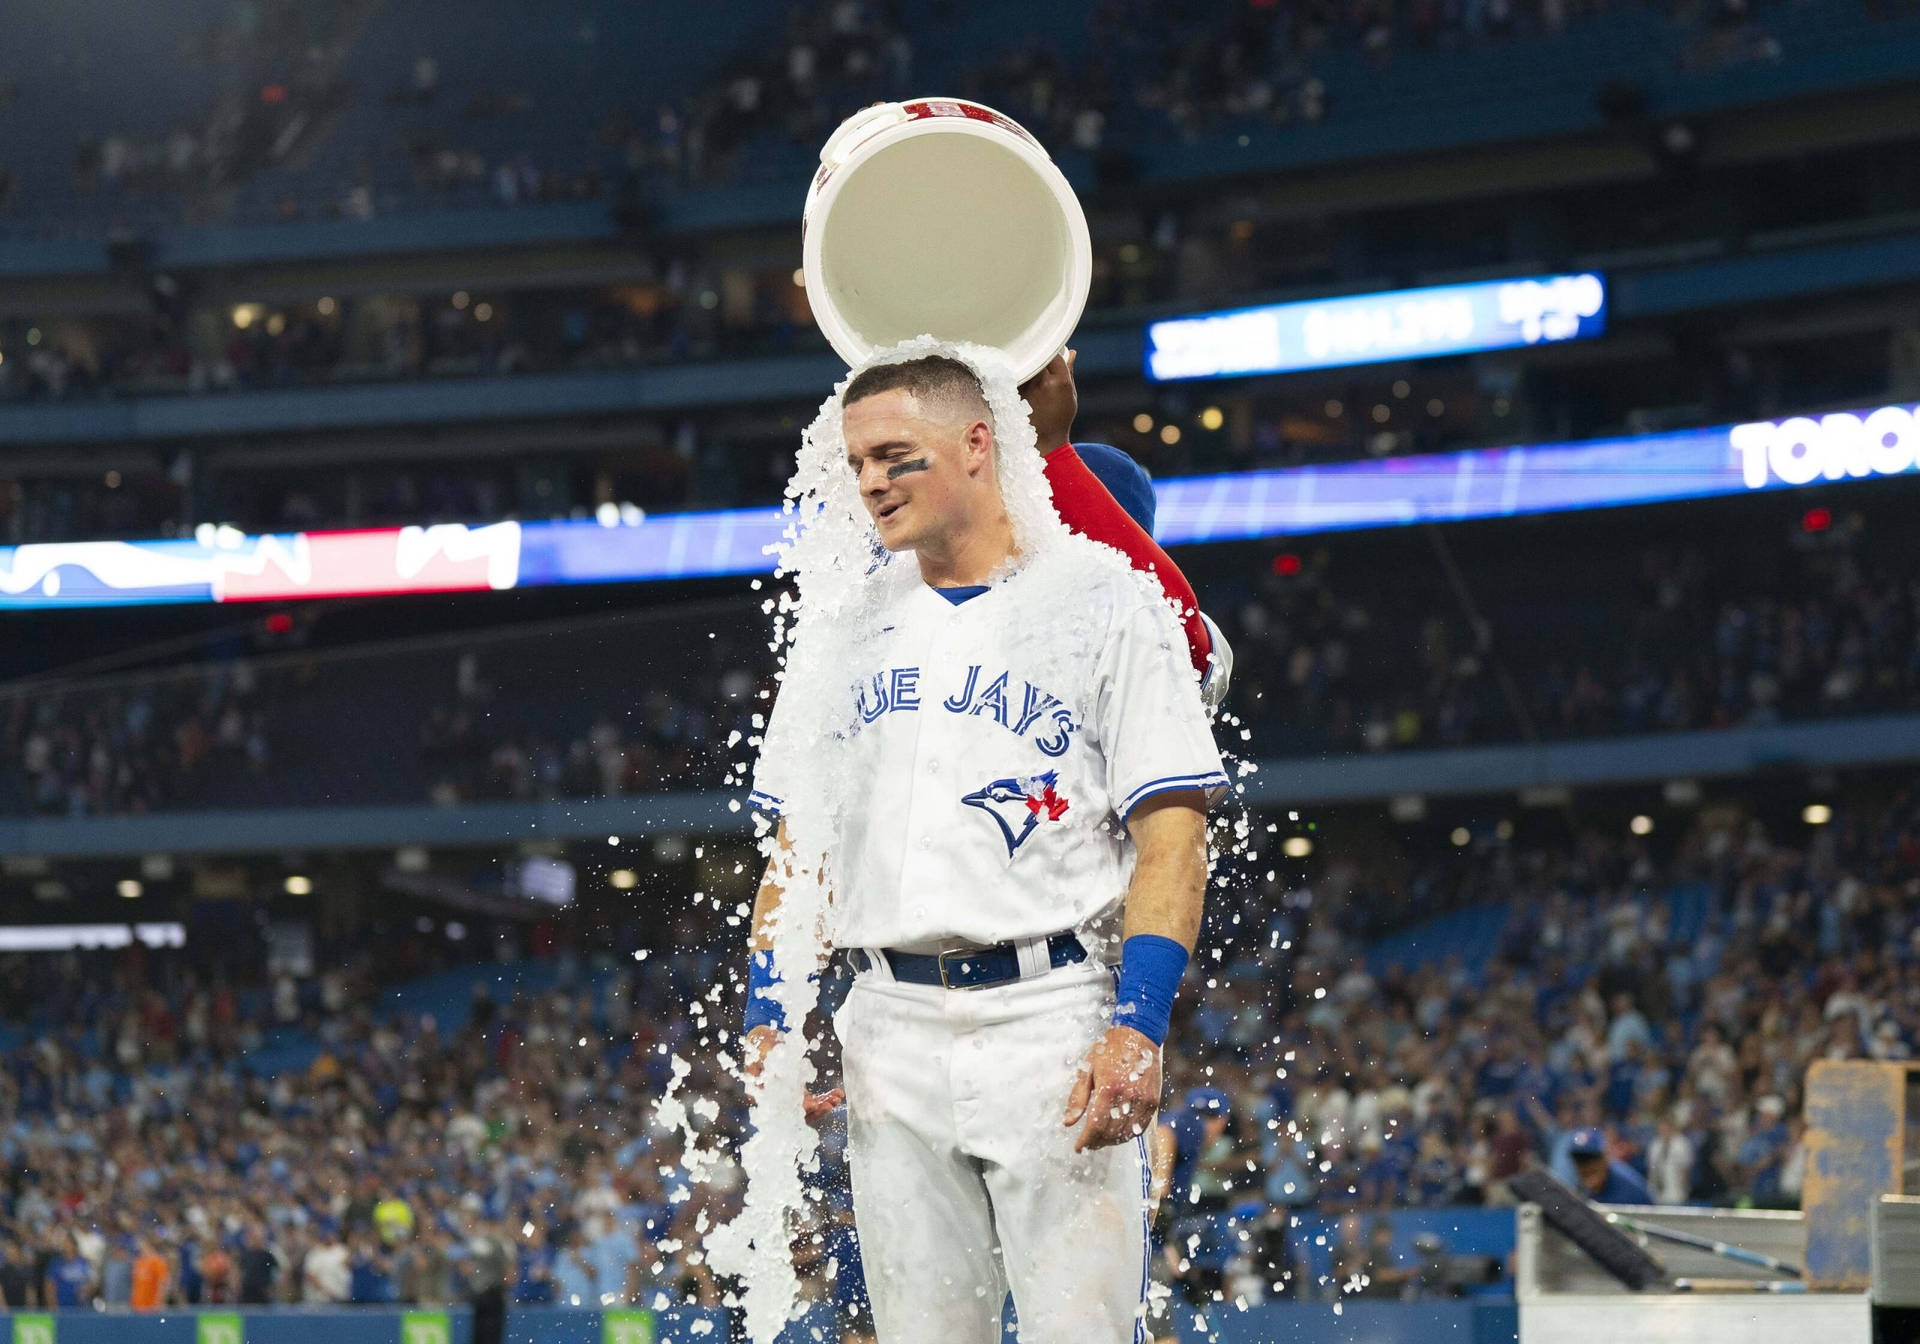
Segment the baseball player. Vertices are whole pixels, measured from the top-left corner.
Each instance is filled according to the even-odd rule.
[[[1116,566],[1070,577],[1073,611],[1058,610],[1058,587],[1022,573],[995,465],[998,445],[979,379],[965,362],[937,356],[869,368],[842,395],[847,464],[884,547],[914,555],[921,581],[901,589],[847,680],[859,691],[845,712],[853,770],[831,782],[865,800],[837,828],[832,931],[857,973],[838,1015],[856,1216],[878,1338],[888,1344],[996,1344],[1009,1288],[1028,1344],[1142,1340],[1148,1258],[1146,1134],[1158,1106],[1167,1019],[1198,930],[1206,876],[1204,809],[1226,785],[1192,668],[1157,600]],[[785,1027],[768,992],[778,976],[814,969],[774,967],[770,923],[782,899],[777,858],[756,900],[747,1021],[751,1060]],[[805,744],[783,737],[778,704],[754,778],[754,806],[778,817],[785,791],[806,783]],[[813,1117],[844,1099],[840,1089],[805,1101]]]

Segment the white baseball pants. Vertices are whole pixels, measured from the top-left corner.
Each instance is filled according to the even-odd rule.
[[[855,1216],[879,1344],[1000,1344],[1003,1298],[1011,1287],[1023,1344],[1133,1344],[1143,1338],[1148,1264],[1147,1160],[1142,1140],[1077,1155],[1062,1116],[1079,1066],[1108,1023],[1114,1001],[1111,974],[1101,967],[1081,963],[985,990],[953,990],[894,981],[885,967],[860,974],[834,1021],[841,1041]]]

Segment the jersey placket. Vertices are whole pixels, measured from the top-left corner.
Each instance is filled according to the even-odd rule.
[[[951,888],[952,877],[940,860],[941,831],[948,820],[945,804],[953,768],[949,716],[943,708],[954,648],[959,644],[962,608],[931,610],[917,624],[913,661],[919,666],[919,710],[911,716],[912,740],[905,754],[908,767],[897,786],[906,788],[904,838],[896,898],[903,903],[938,899]],[[946,600],[929,592],[925,595],[944,607]]]

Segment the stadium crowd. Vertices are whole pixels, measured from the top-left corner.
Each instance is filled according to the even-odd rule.
[[[100,815],[199,806],[233,806],[257,795],[269,773],[272,707],[260,693],[253,664],[237,659],[165,678],[144,680],[83,700],[19,693],[0,701],[0,810],[40,815]]]
[[[1373,76],[1428,49],[1495,49],[1557,38],[1608,7],[1574,0],[1421,0],[1411,6],[1245,3],[1204,12],[1155,0],[1101,0],[1080,25],[991,40],[952,3],[909,15],[895,0],[814,0],[786,7],[784,33],[713,70],[690,94],[644,109],[594,71],[584,93],[602,108],[592,132],[568,147],[539,134],[538,111],[563,92],[524,74],[503,85],[485,41],[472,34],[408,34],[421,48],[398,81],[367,67],[356,43],[375,7],[357,0],[316,6],[237,6],[184,38],[177,59],[203,79],[257,94],[190,101],[160,124],[74,129],[70,175],[73,200],[98,204],[102,222],[154,201],[179,198],[195,215],[233,212],[232,188],[257,181],[245,204],[269,218],[365,218],[391,207],[419,209],[450,197],[502,206],[603,196],[624,179],[700,186],[793,170],[791,156],[756,154],[769,140],[812,152],[841,117],[873,101],[916,95],[927,80],[1006,109],[1055,147],[1096,154],[1113,143],[1195,138],[1228,130],[1320,121],[1340,106],[1323,75],[1328,53],[1359,53]],[[1690,70],[1783,59],[1761,8],[1727,0],[1710,5],[1667,3],[1678,64]],[[353,144],[318,174],[304,167],[329,123],[342,122],[366,138],[363,106],[379,98],[408,123],[405,134]],[[0,160],[0,215],[32,202],[11,165]],[[12,100],[35,72],[0,66],[0,108]],[[592,44],[596,26],[588,14],[549,37]],[[969,64],[925,60],[922,53],[978,48],[989,53]],[[396,193],[388,161],[404,166],[409,191]]]
[[[1392,5],[1276,4],[1261,0],[1202,11],[1157,0],[1103,0],[1090,8],[1081,31],[1022,36],[965,65],[934,61],[936,83],[1007,112],[1056,149],[1096,154],[1118,142],[1147,142],[1322,120],[1335,102],[1317,68],[1328,51],[1363,51],[1375,72],[1425,50],[1500,47],[1553,38],[1607,6],[1560,0],[1426,0],[1398,13]],[[911,15],[897,0],[808,0],[787,7],[784,35],[724,65],[690,97],[662,103],[649,115],[622,102],[604,117],[595,136],[627,172],[686,186],[704,186],[794,172],[792,156],[757,152],[780,140],[809,157],[840,120],[865,105],[923,94],[929,63],[923,56],[979,45],[984,35],[948,2]],[[1782,58],[1780,45],[1740,0],[1709,5],[1667,4],[1682,65],[1692,70]],[[605,189],[597,171],[580,180],[547,169],[567,186],[555,193],[536,168],[531,187],[471,154],[476,166],[430,179],[442,189],[491,181],[498,204],[582,194],[581,180]],[[523,92],[493,101],[525,110],[534,96]],[[459,138],[449,122],[442,139]]]
[[[617,990],[602,1001],[563,990],[498,1006],[479,999],[464,1025],[442,1031],[433,1020],[375,1021],[370,988],[338,974],[304,986],[288,978],[248,995],[177,968],[152,967],[147,978],[78,953],[80,963],[57,985],[55,1013],[37,1005],[39,1029],[10,1049],[5,1089],[8,1264],[30,1264],[29,1302],[129,1307],[141,1255],[164,1249],[168,1284],[160,1302],[444,1303],[466,1297],[473,1238],[495,1234],[516,1247],[511,1296],[519,1302],[630,1302],[655,1286],[684,1301],[714,1304],[714,1284],[694,1257],[692,1227],[726,1192],[688,1190],[675,1136],[649,1115],[669,1076],[668,1045],[697,1060],[696,1078],[711,1076],[711,1059],[687,1047],[689,1021],[663,994],[694,996],[692,974],[714,970],[715,954],[687,954],[652,973],[643,1005]],[[312,1044],[309,1063],[273,1078],[253,1078],[229,1066],[273,1030],[296,1030]]]
[[[1342,851],[1310,883],[1291,891],[1272,881],[1232,882],[1208,915],[1225,953],[1204,992],[1184,997],[1168,1074],[1173,1098],[1194,1087],[1195,1116],[1172,1125],[1190,1174],[1184,1193],[1189,1219],[1176,1207],[1168,1269],[1190,1299],[1325,1293],[1329,1285],[1288,1283],[1302,1247],[1275,1264],[1260,1261],[1285,1241],[1286,1211],[1342,1216],[1331,1282],[1397,1296],[1418,1276],[1415,1258],[1366,1238],[1382,1208],[1512,1203],[1506,1179],[1537,1163],[1622,1201],[1796,1208],[1806,1166],[1801,1089],[1806,1065],[1817,1058],[1909,1059],[1920,1040],[1920,801],[1909,789],[1839,817],[1802,844],[1773,837],[1755,820],[1703,819],[1668,853],[1644,839],[1587,832],[1568,848],[1520,847],[1486,836],[1473,861],[1383,866]],[[1503,907],[1488,945],[1429,923],[1427,936],[1370,952],[1362,938],[1422,912],[1492,906]],[[1246,1238],[1220,1235],[1218,1215],[1230,1215]]]
[[[1800,1082],[1813,1058],[1907,1058],[1920,1035],[1920,803],[1910,790],[1847,808],[1805,840],[1770,837],[1757,820],[1709,813],[1668,851],[1643,838],[1583,833],[1568,847],[1487,842],[1420,864],[1332,846],[1316,877],[1297,886],[1238,872],[1215,901],[1168,1049],[1175,1182],[1163,1201],[1164,1274],[1192,1299],[1356,1293],[1370,1264],[1375,1291],[1418,1292],[1412,1266],[1344,1220],[1333,1274],[1309,1275],[1288,1218],[1511,1201],[1503,1182],[1535,1162],[1564,1171],[1595,1148],[1645,1187],[1645,1200],[1792,1206],[1804,1174]],[[591,970],[574,956],[500,1002],[483,985],[435,1010],[386,1011],[373,949],[330,956],[322,974],[260,973],[263,957],[197,965],[192,951],[1,956],[0,1287],[10,1304],[449,1301],[463,1294],[475,1237],[511,1244],[510,1296],[520,1303],[723,1302],[727,1289],[701,1262],[699,1231],[737,1205],[739,1174],[724,1160],[713,1184],[689,1183],[682,1140],[654,1109],[685,1060],[703,1145],[743,1133],[742,1096],[717,1063],[717,1036],[738,1014],[726,937],[685,911],[663,929],[615,934],[618,971]],[[854,1279],[828,1281],[827,1263],[852,1264],[839,1132],[830,1125],[818,1199],[794,1242],[813,1296],[850,1300]],[[1371,956],[1365,939],[1420,915],[1495,907],[1498,937],[1477,950],[1429,922]],[[1243,1241],[1218,1231],[1227,1218],[1263,1234]]]
[[[1528,576],[1493,566],[1467,572],[1488,601],[1483,625],[1473,625],[1439,576],[1407,576],[1399,585],[1313,574],[1310,560],[1297,559],[1300,570],[1202,588],[1202,604],[1221,613],[1244,670],[1236,701],[1264,751],[1282,753],[1466,746],[1538,736],[1557,739],[1707,729],[1920,708],[1920,578],[1895,558],[1855,553],[1846,534],[1802,534],[1788,572],[1759,579],[1733,553],[1657,544],[1588,577],[1603,585],[1585,604],[1571,596],[1580,579],[1555,568],[1556,596],[1528,590]],[[1571,637],[1528,612],[1541,606],[1606,614]],[[1344,595],[1365,586],[1365,600]]]

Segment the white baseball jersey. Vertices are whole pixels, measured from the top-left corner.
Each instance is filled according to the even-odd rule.
[[[1114,935],[1133,855],[1120,825],[1142,800],[1168,790],[1202,790],[1211,802],[1227,785],[1183,639],[1163,606],[1127,571],[1089,564],[1070,613],[1059,611],[1061,585],[1018,574],[958,604],[922,582],[903,586],[848,681],[846,772],[829,786],[856,791],[857,804],[845,808],[837,842],[830,938],[839,947],[930,949],[960,941],[983,945],[1074,929]],[[808,787],[808,743],[797,740],[784,699],[775,708],[754,777],[753,805],[777,815],[793,788]]]

